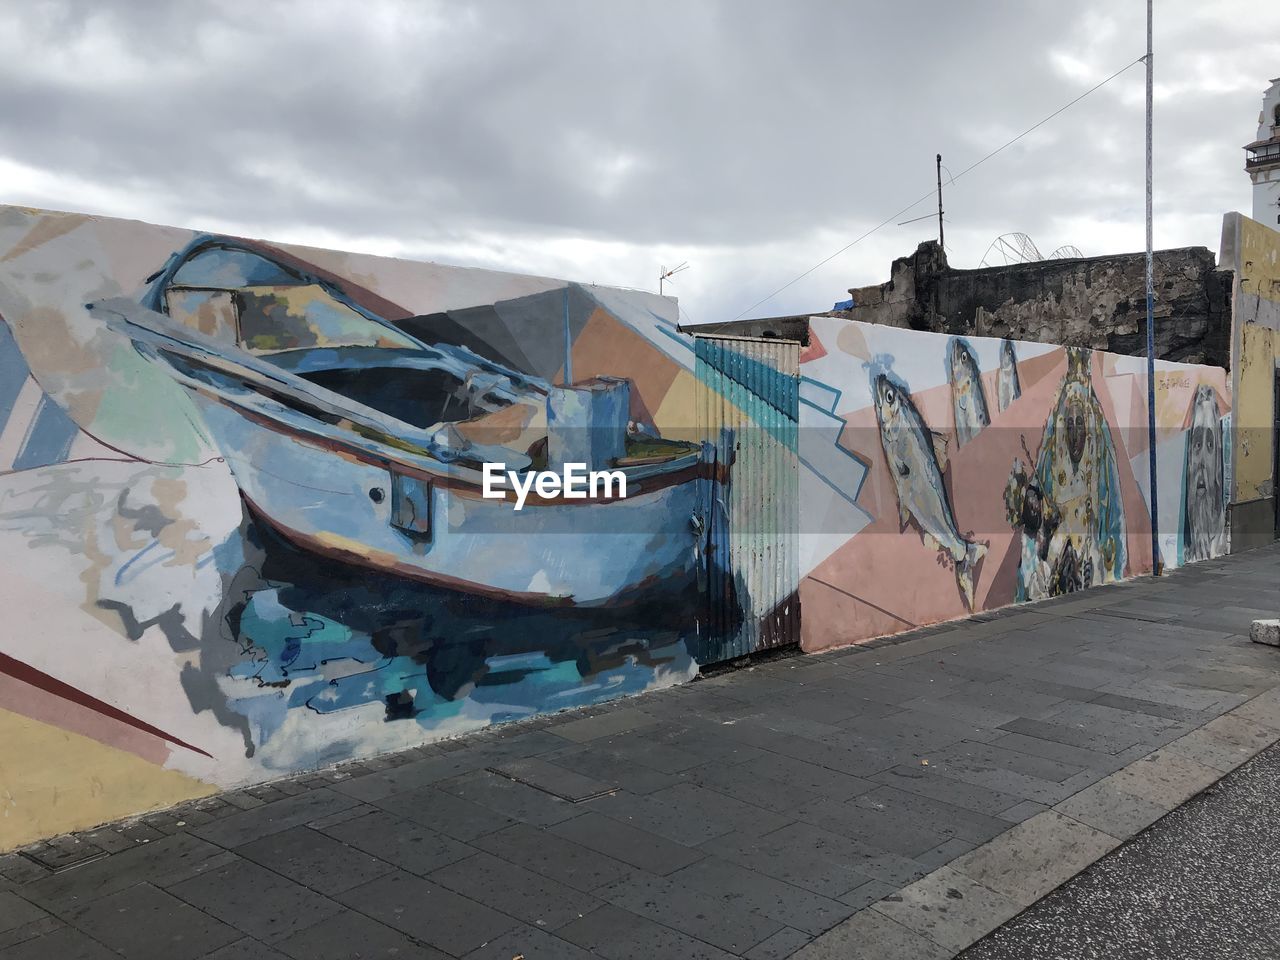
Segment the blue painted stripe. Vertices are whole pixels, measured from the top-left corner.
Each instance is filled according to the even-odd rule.
[[[664,335],[687,351],[693,352],[694,348],[694,339],[687,335],[682,335],[675,330],[664,326],[658,328],[658,332]]]
[[[695,351],[697,358],[732,381],[755,393],[765,402],[791,421],[799,421],[799,385],[795,376],[777,370],[761,362],[733,352],[711,338],[695,338]]]
[[[13,464],[13,470],[25,470],[57,463],[64,461],[78,432],[78,427],[61,408],[46,395],[42,395],[33,419]]]
[[[14,404],[29,374],[29,368],[7,324],[0,320],[0,433],[4,430],[13,411]]]
[[[799,389],[802,402],[806,402],[818,409],[830,414],[836,414],[838,406],[844,392],[825,383],[806,376],[801,376]],[[814,390],[830,395],[831,399],[828,406],[824,406],[815,400],[805,396],[806,392],[812,394]]]

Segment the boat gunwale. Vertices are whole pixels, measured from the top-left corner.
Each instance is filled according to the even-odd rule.
[[[404,459],[397,451],[377,442],[379,450],[369,450],[340,436],[329,436],[295,426],[222,396],[204,386],[190,385],[191,389],[211,400],[226,406],[256,425],[295,441],[304,443],[368,465],[386,469],[390,472],[426,481],[467,498],[516,503],[519,498],[514,490],[505,486],[497,489],[503,496],[484,497],[484,481],[457,474],[459,469],[475,474],[479,472],[469,467],[458,468],[443,464],[436,470]],[[625,497],[542,497],[531,487],[523,502],[524,507],[601,505],[626,502],[674,486],[701,479],[727,482],[727,468],[716,468],[702,459],[700,454],[692,452],[665,465],[667,470],[636,475],[643,468],[619,466],[618,471],[627,476],[629,489],[633,483],[639,487]]]
[[[350,436],[350,430],[335,426],[328,431],[317,430],[319,426],[331,426],[307,414],[283,405],[279,411],[265,411],[239,401],[213,386],[189,377],[166,363],[172,377],[184,388],[230,409],[256,425],[287,438],[329,451],[343,457],[434,484],[470,499],[517,502],[519,496],[504,482],[500,489],[502,497],[483,497],[484,484],[479,471],[469,466],[453,464],[399,450],[374,438],[364,438],[364,444]],[[579,506],[619,503],[698,479],[728,482],[728,467],[706,462],[699,451],[695,450],[664,463],[616,467],[637,488],[626,497],[543,497],[531,488],[524,499],[524,506]],[[308,426],[288,423],[281,413],[309,420]],[[250,388],[253,396],[267,399],[264,394]]]
[[[430,433],[306,379],[293,371],[239,350],[250,363],[224,355],[201,343],[175,335],[191,332],[165,315],[140,307],[174,329],[173,333],[120,312],[123,305],[140,306],[132,301],[106,301],[93,305],[105,311],[117,312],[132,331],[125,331],[145,357],[163,363],[169,376],[182,386],[238,411],[258,424],[369,463],[389,468],[394,463],[401,472],[463,491],[484,489],[479,469],[468,464],[482,464],[486,455],[493,456],[488,462],[514,463],[519,473],[532,467],[529,455],[509,448],[479,445],[451,462],[431,455],[426,443],[436,446]],[[648,482],[656,478],[669,478],[703,463],[702,452],[697,448],[661,461],[620,465],[610,468],[624,473],[629,483],[641,484],[640,495],[689,479],[681,476],[656,485]],[[215,372],[238,378],[252,395],[279,404],[280,411],[256,410],[215,386],[189,376],[159,355],[170,352]],[[331,434],[287,425],[281,414],[300,416],[320,426],[324,420],[271,395],[276,394],[351,425],[347,428],[334,426]],[[422,438],[422,454],[402,449],[375,436],[364,436],[372,450],[345,434],[361,429],[395,439],[404,432],[406,444]],[[613,503],[621,498],[543,498],[530,489],[525,505]],[[515,502],[518,498],[503,472],[503,499]],[[726,469],[703,470],[705,478],[726,480]],[[473,475],[459,477],[458,470]]]

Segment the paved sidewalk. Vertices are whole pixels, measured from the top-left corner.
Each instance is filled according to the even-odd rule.
[[[1280,737],[1280,651],[1248,643],[1250,620],[1280,611],[1280,545],[1147,579],[915,633],[904,640],[773,662],[664,691],[186,805],[172,811],[0,856],[0,959],[96,960],[110,957],[219,960],[390,958],[612,958],[950,957]]]

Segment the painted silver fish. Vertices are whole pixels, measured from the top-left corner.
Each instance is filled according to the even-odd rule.
[[[948,375],[951,386],[957,442],[962,445],[977,436],[980,431],[990,423],[989,411],[976,358],[967,342],[959,337],[952,339],[947,354]]]
[[[999,411],[1005,411],[1021,394],[1016,355],[1014,345],[1011,340],[1006,339],[1001,342],[999,369],[997,387],[997,398]]]
[[[872,376],[873,395],[882,446],[896,488],[901,529],[905,530],[910,519],[914,519],[926,544],[944,552],[951,558],[959,587],[970,610],[974,609],[974,594],[977,569],[987,550],[986,545],[965,539],[959,532],[942,478],[942,465],[946,460],[945,439],[929,431],[904,386],[882,372]]]

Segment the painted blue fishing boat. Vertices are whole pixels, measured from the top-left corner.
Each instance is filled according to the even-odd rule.
[[[561,386],[497,362],[465,342],[430,342],[401,307],[267,244],[203,235],[178,252],[149,280],[141,299],[102,300],[88,306],[193,396],[209,438],[226,460],[249,511],[280,536],[307,551],[469,593],[535,605],[598,606],[625,602],[641,592],[693,575],[706,525],[703,514],[714,478],[698,444],[638,432],[628,420],[630,382],[604,377]],[[500,462],[517,476],[575,461],[624,473],[628,496],[530,496],[518,512],[509,485],[501,500],[483,496],[483,464]]]

